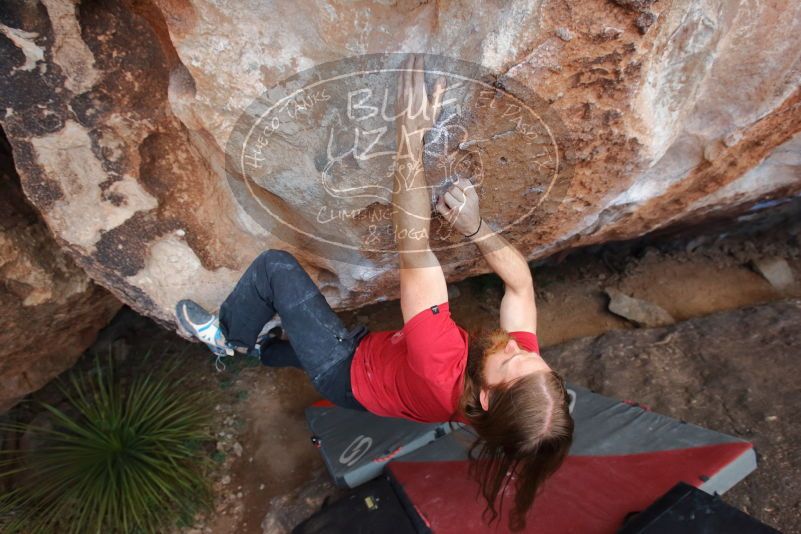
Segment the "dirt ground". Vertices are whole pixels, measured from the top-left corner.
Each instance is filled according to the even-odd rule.
[[[801,281],[798,223],[795,219],[764,230],[708,237],[702,235],[610,245],[571,254],[558,262],[534,267],[538,301],[538,331],[545,356],[573,382],[613,396],[636,399],[663,413],[754,441],[761,456],[758,471],[726,495],[728,501],[785,532],[801,532],[801,470],[798,446],[801,439],[797,377],[801,352],[801,303],[787,299],[801,296],[801,284],[779,292],[752,267],[758,258],[784,257]],[[114,341],[132,358],[147,348],[188,352],[187,372],[197,374],[210,392],[219,395],[215,489],[215,510],[186,533],[284,533],[337,491],[328,481],[321,458],[310,441],[302,410],[319,397],[300,370],[268,368],[242,357],[217,374],[211,358],[203,346],[191,344],[127,309],[103,334],[93,350],[102,350]],[[492,274],[453,283],[449,292],[454,320],[467,329],[496,321],[503,284]],[[608,286],[661,306],[682,323],[661,329],[637,329],[632,323],[607,311],[608,299],[602,291]],[[363,321],[371,330],[398,329],[402,324],[398,302],[387,302],[340,314],[347,325]],[[718,313],[775,301],[766,307],[728,313]],[[669,332],[675,332],[675,343],[663,343]],[[47,387],[38,396],[46,399],[51,390]]]
[[[797,371],[801,362],[801,299],[792,299],[695,318],[670,327],[609,332],[597,337],[585,337],[562,344],[548,351],[549,363],[572,380],[603,394],[622,399],[634,399],[656,412],[749,440],[754,444],[758,455],[758,469],[727,493],[724,500],[769,524],[789,533],[801,531],[801,421],[797,413],[801,400]]]

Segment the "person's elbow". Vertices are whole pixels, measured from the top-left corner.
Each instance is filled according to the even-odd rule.
[[[505,282],[506,291],[522,296],[530,296],[533,298],[534,293],[533,278],[530,271],[526,265],[526,269],[517,272]]]

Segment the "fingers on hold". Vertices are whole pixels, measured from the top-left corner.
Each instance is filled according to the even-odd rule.
[[[450,196],[449,192],[446,191],[443,195],[443,202],[450,208],[451,208],[453,203],[451,199],[452,199],[452,196]]]
[[[468,178],[460,177],[457,182],[459,183],[460,187],[465,194],[465,195],[472,194],[476,194],[476,190],[475,186]]]
[[[436,205],[436,209],[447,221],[449,214],[450,209],[446,206],[444,201],[442,197],[440,197],[437,202]]]
[[[404,94],[405,96],[405,93],[411,85],[412,79],[412,72],[414,56],[411,53],[407,58],[403,65],[403,69],[402,73]]]
[[[414,62],[414,84],[416,91],[418,91],[420,95],[425,95],[424,63],[422,55],[415,55]]]
[[[403,71],[399,71],[398,75],[396,91],[396,108],[397,112],[400,112],[403,102]]]
[[[461,203],[461,201],[457,199],[457,198],[451,191],[447,191],[444,196],[445,196],[445,200],[449,207],[453,208],[459,206]]]

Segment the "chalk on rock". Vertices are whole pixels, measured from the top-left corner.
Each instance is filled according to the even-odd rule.
[[[560,27],[555,30],[555,35],[565,42],[570,42],[573,38],[573,34],[569,29],[564,27]]]
[[[651,327],[663,326],[675,323],[675,320],[668,312],[659,306],[650,302],[628,296],[616,289],[612,288],[606,288],[605,292],[609,296],[610,300],[608,307],[609,311],[633,322],[640,326]]]
[[[778,257],[772,257],[770,258],[762,258],[753,261],[755,268],[774,288],[780,291],[785,291],[794,285],[795,281],[794,274],[790,266],[785,259]]]

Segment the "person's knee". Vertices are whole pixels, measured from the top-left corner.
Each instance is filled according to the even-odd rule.
[[[290,253],[286,251],[278,249],[270,249],[261,253],[258,258],[259,262],[271,264],[277,263],[284,264],[298,264],[297,259]]]

